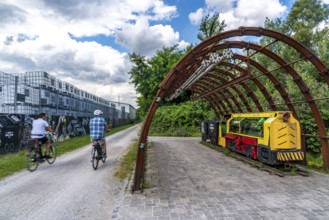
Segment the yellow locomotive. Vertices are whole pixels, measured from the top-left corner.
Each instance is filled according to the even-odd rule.
[[[200,129],[209,133],[203,135],[203,140],[209,139],[211,143],[224,147],[226,147],[230,150],[244,155],[250,158],[258,160],[271,165],[276,165],[304,160],[305,155],[301,148],[301,131],[299,121],[294,118],[291,112],[285,112],[278,111],[274,112],[240,113],[234,113],[228,118],[217,121],[206,121],[206,123],[202,123],[202,126],[208,125],[208,129]]]

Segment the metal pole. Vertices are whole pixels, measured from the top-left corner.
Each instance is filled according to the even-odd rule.
[[[14,99],[14,113],[17,113],[17,97],[18,83],[18,76],[15,76],[15,84]]]

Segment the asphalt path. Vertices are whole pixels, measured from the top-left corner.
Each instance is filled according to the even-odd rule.
[[[91,145],[87,145],[73,152],[65,154],[57,158],[54,164],[50,165],[46,162],[40,164],[36,171],[32,172],[26,170],[19,172],[0,181],[0,219],[31,219],[35,220],[42,219],[64,219],[68,220],[73,219],[109,219],[113,208],[117,200],[121,200],[124,195],[123,183],[118,180],[114,175],[119,164],[119,160],[127,151],[129,147],[138,137],[139,124],[125,130],[112,135],[106,138],[108,157],[105,163],[100,162],[96,171],[92,168],[91,159]]]

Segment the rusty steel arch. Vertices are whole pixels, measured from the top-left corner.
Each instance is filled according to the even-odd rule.
[[[218,117],[222,116],[232,109],[242,110],[242,102],[246,111],[253,111],[246,99],[251,99],[254,103],[253,108],[257,111],[263,111],[264,109],[258,101],[258,98],[247,84],[255,85],[268,102],[268,107],[272,110],[276,110],[277,106],[267,90],[257,78],[260,77],[265,77],[274,85],[288,109],[298,118],[297,113],[287,91],[273,73],[278,70],[283,70],[292,77],[293,82],[297,87],[304,98],[303,103],[307,103],[312,113],[318,129],[323,156],[324,168],[329,169],[329,145],[324,122],[321,116],[321,113],[309,88],[299,73],[294,69],[293,65],[301,60],[305,60],[312,64],[322,78],[325,83],[329,86],[329,69],[307,48],[292,38],[279,32],[259,27],[241,27],[237,29],[224,32],[209,38],[197,45],[174,66],[160,85],[156,95],[150,106],[149,110],[143,124],[139,140],[133,186],[132,191],[137,191],[142,189],[141,185],[144,174],[145,152],[147,145],[147,138],[153,117],[161,101],[180,90],[180,88],[192,75],[201,65],[204,60],[208,59],[211,53],[221,54],[224,49],[232,48],[239,50],[244,49],[253,51],[253,54],[242,55],[234,52],[232,59],[238,60],[239,64],[234,64],[222,60],[214,65],[214,68],[199,79],[198,77],[194,84],[188,89],[192,91],[194,99],[201,98],[206,99],[214,110]],[[301,58],[292,62],[288,62],[279,56],[276,52],[267,48],[277,43],[285,44],[292,48],[298,53]],[[272,40],[268,45],[260,45],[237,40],[231,41],[226,39],[242,36],[266,37]],[[279,66],[274,69],[268,69],[251,57],[256,54],[260,54]],[[237,86],[241,86],[245,89],[245,94],[237,89]],[[241,104],[237,101],[236,97],[239,97]],[[241,62],[246,68],[240,66]],[[258,75],[254,75],[255,71]],[[234,94],[230,92],[234,90]],[[240,74],[233,74],[236,72]]]
[[[220,85],[217,80],[218,80],[225,83],[227,81],[224,78],[216,75],[216,76],[211,77],[205,76],[201,79],[200,79],[199,83],[204,84],[206,84],[210,82],[212,84],[208,84],[208,86],[218,86]],[[241,106],[240,104],[234,95],[228,90],[226,90],[226,92],[228,95],[233,101],[238,111],[241,112],[243,111]],[[208,73],[209,76],[212,73]],[[241,92],[237,90],[236,92]],[[192,90],[193,92],[193,88],[192,86]],[[224,90],[223,92],[225,92]]]
[[[207,80],[214,81],[218,82],[218,80],[222,82],[224,84],[228,82],[228,80],[227,80],[223,77],[221,75],[210,72],[205,76],[202,78]],[[240,99],[244,105],[245,107],[243,108],[247,109],[248,112],[250,112],[252,111],[250,106],[248,102],[243,95],[241,91],[240,91],[234,86],[232,86],[232,89],[237,95]],[[225,73],[222,69],[216,68],[216,72],[221,72],[222,74],[226,74]],[[240,108],[242,112],[242,107],[240,107]],[[233,73],[231,77],[233,78]]]

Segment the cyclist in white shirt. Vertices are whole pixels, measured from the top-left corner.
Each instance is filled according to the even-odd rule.
[[[52,132],[52,130],[46,120],[46,114],[44,113],[40,113],[39,116],[39,118],[33,121],[32,127],[31,136],[32,139],[36,139],[35,146],[37,149],[40,140],[43,144],[46,143],[46,153],[44,157],[45,158],[50,158],[49,153],[49,151],[51,143],[49,139],[45,136],[45,132],[47,131]]]

